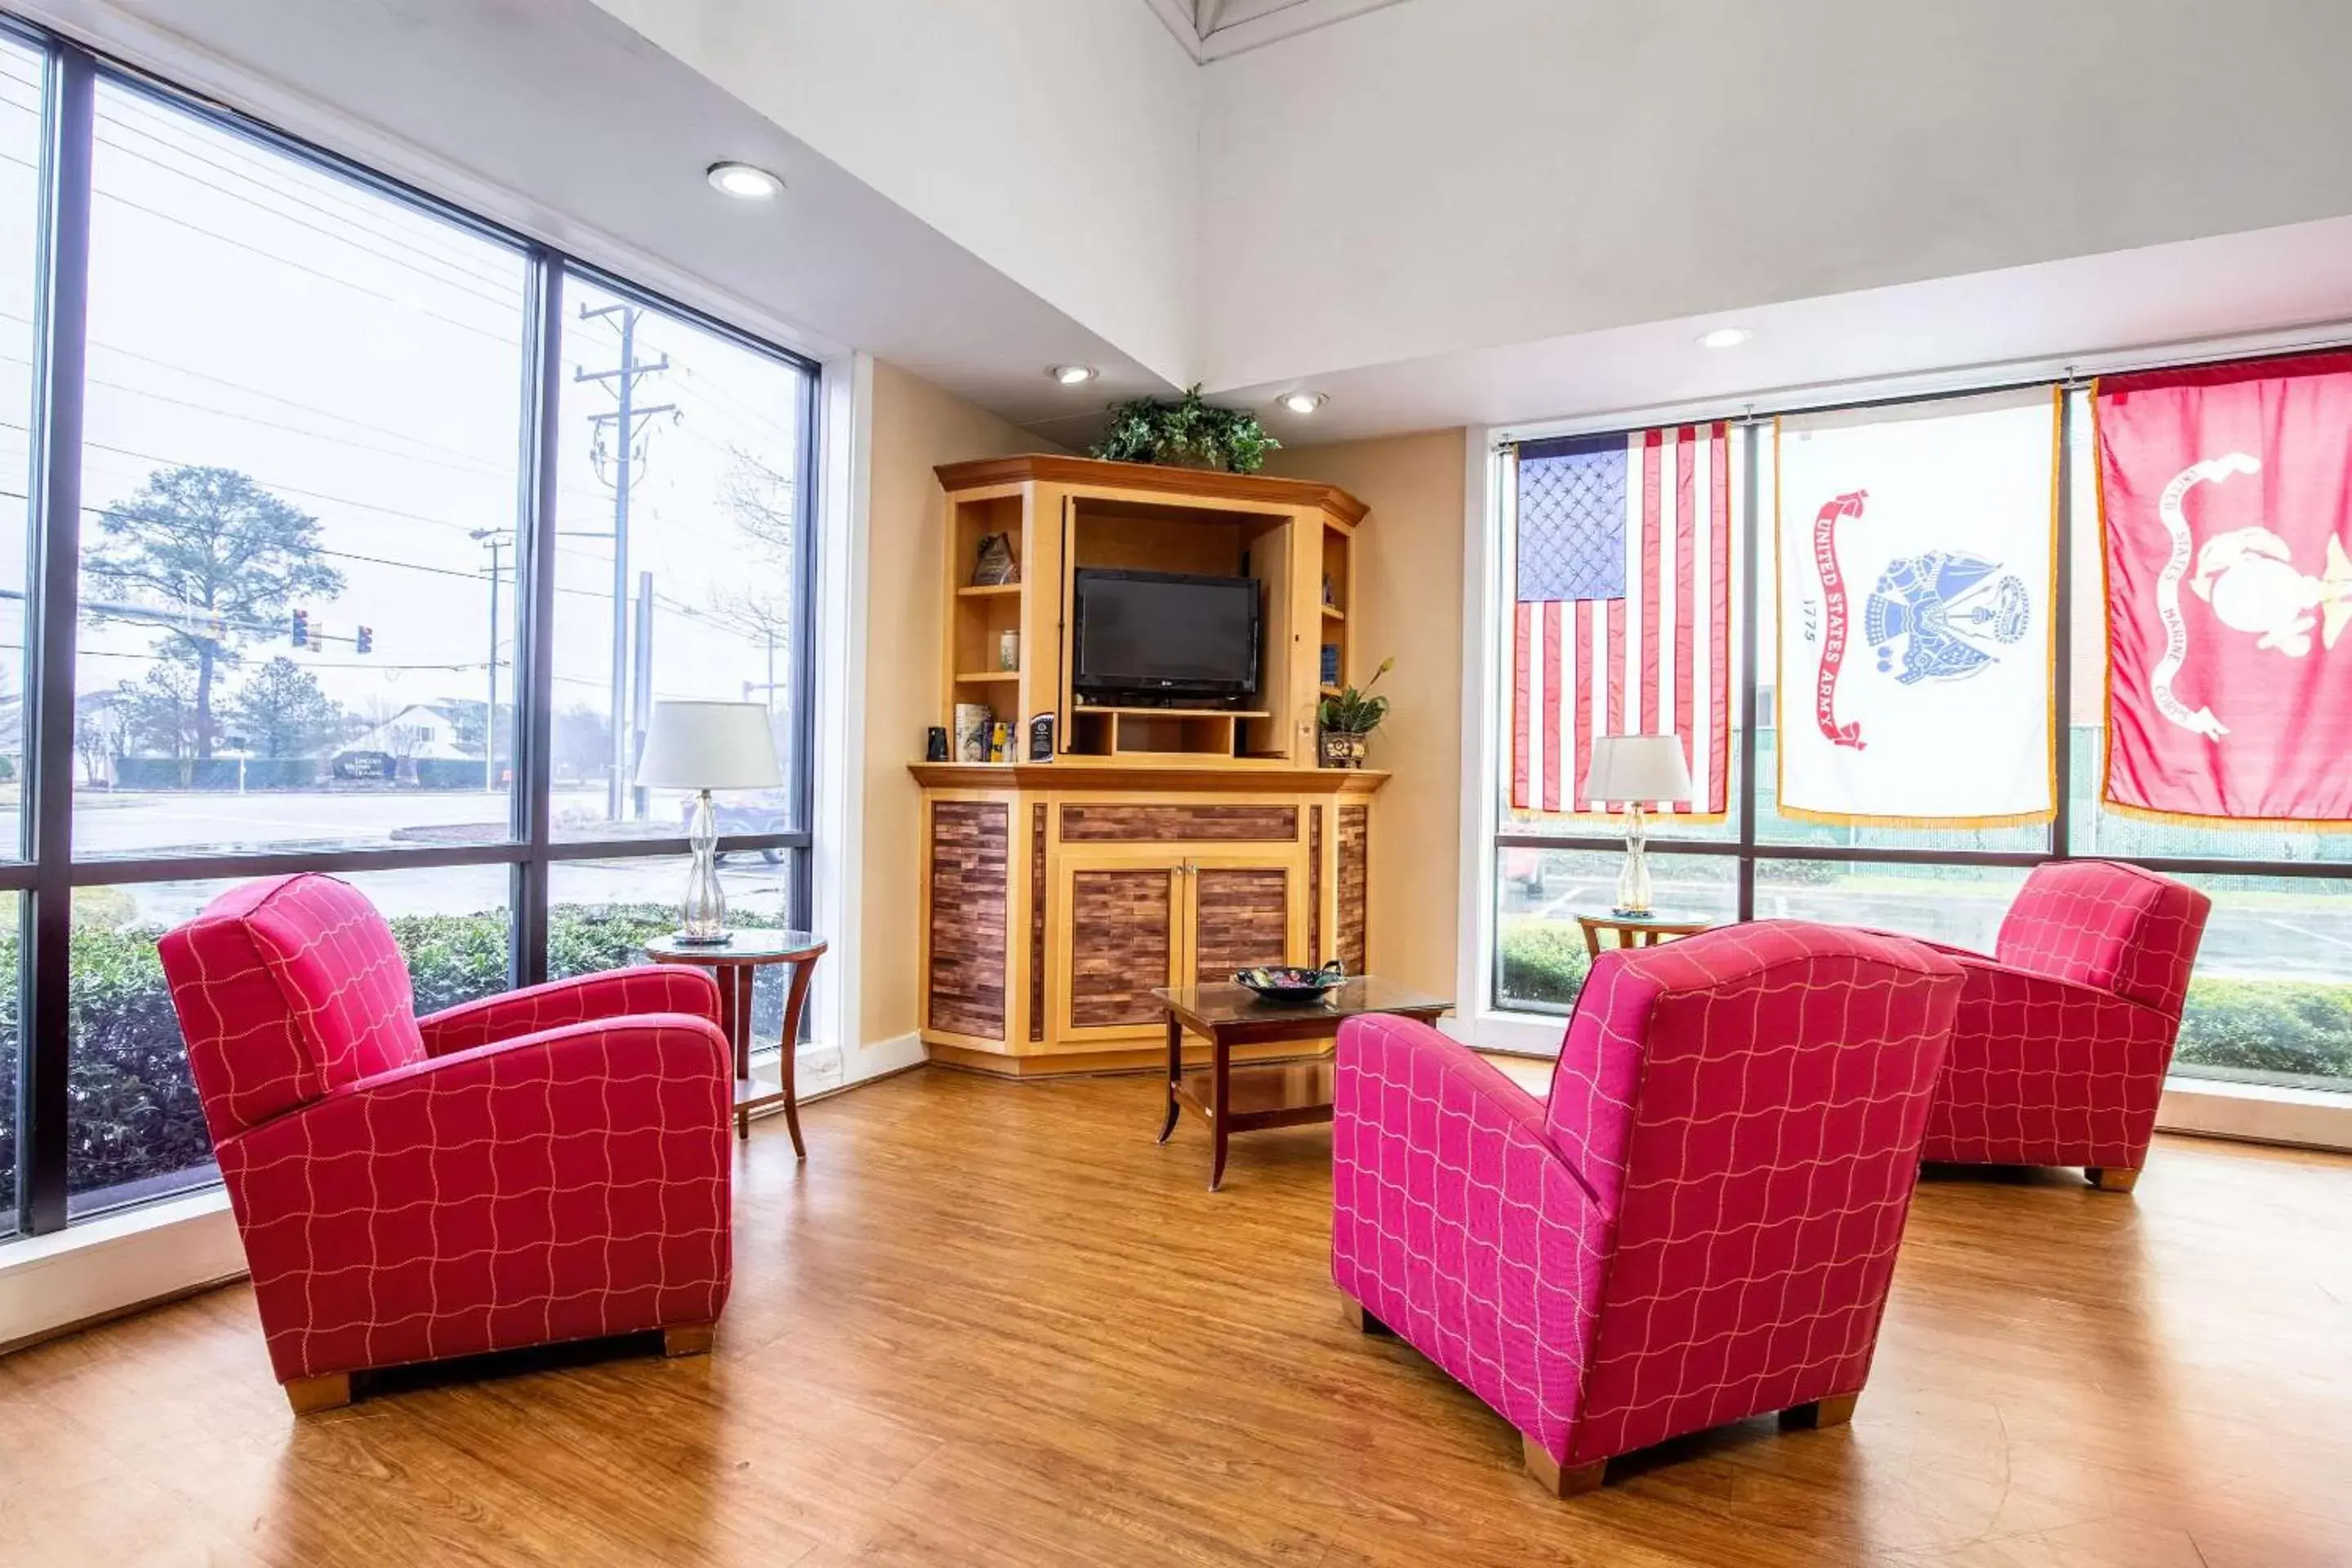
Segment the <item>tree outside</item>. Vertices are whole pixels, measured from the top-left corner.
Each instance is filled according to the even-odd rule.
[[[347,721],[346,712],[321,688],[316,677],[283,655],[270,658],[236,691],[226,706],[225,716],[251,753],[267,758],[292,758],[309,755],[342,737]]]
[[[190,727],[184,752],[174,746],[165,753],[202,761],[214,755],[216,733],[215,689],[220,670],[239,663],[244,644],[281,631],[297,600],[306,595],[334,596],[344,589],[344,576],[323,560],[318,519],[294,508],[236,469],[188,465],[151,474],[131,499],[98,515],[103,542],[85,555],[92,590],[83,607],[95,617],[160,626],[157,648],[165,660],[150,678],[182,665],[189,669]]]

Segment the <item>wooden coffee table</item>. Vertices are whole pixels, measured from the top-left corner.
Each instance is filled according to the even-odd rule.
[[[1454,1004],[1370,976],[1350,979],[1315,1004],[1268,1003],[1237,984],[1154,988],[1167,1013],[1167,1107],[1159,1142],[1166,1143],[1185,1107],[1207,1121],[1212,1139],[1211,1192],[1219,1190],[1223,1173],[1230,1133],[1330,1121],[1333,1112],[1335,1062],[1331,1055],[1233,1066],[1230,1052],[1239,1045],[1334,1040],[1342,1019],[1362,1014],[1391,1014],[1432,1022],[1451,1010]],[[1183,1067],[1182,1037],[1187,1029],[1210,1042],[1211,1066],[1188,1073]]]

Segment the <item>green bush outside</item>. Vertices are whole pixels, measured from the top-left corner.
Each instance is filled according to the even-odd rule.
[[[2352,984],[2198,976],[2192,981],[2175,1057],[2182,1064],[2352,1080]],[[1500,939],[1502,995],[1514,1005],[1547,1011],[1570,1009],[1581,986],[1589,962],[1579,928],[1529,917],[1505,921]]]
[[[153,923],[115,923],[125,910],[103,896],[77,900],[70,981],[69,1168],[72,1190],[79,1193],[203,1166],[212,1155],[155,943],[164,928]],[[411,969],[417,1012],[424,1014],[509,988],[509,916],[502,910],[477,913],[399,916],[388,921]],[[550,973],[560,978],[639,963],[644,941],[676,926],[676,908],[668,903],[558,905],[550,911]],[[0,1116],[0,1205],[13,1204],[16,1131],[13,1116]],[[17,1034],[17,990],[0,984],[0,1040],[6,1041],[10,1079]],[[0,930],[0,976],[16,973],[18,935]]]

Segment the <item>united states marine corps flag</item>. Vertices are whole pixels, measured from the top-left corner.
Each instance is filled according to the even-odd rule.
[[[1777,426],[1780,810],[1783,816],[1840,823],[1979,827],[2049,821],[2055,810],[2053,683],[2058,391],[2050,389],[1786,418]]]
[[[2324,823],[2352,821],[2352,354],[2331,353],[2103,378],[2095,389],[2109,639],[2105,801],[2121,811],[2169,818]]]

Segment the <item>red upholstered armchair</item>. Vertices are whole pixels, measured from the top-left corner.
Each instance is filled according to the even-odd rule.
[[[349,1402],[352,1372],[529,1345],[662,1329],[671,1354],[707,1349],[730,1286],[731,1052],[717,1025],[718,988],[706,973],[674,967],[626,970],[523,990],[416,1018],[406,964],[382,917],[347,883],[308,874],[253,882],[226,892],[159,944],[192,1070],[243,1240],[274,1371],[298,1413]]]
[[[1946,949],[1966,972],[1959,1009],[1923,1151],[1929,1162],[2082,1166],[2095,1186],[2128,1192],[2144,1163],[2210,900],[2190,887],[2133,866],[2088,860],[2045,864],[2033,869],[2000,928],[1993,958]]]
[[[1609,1459],[1676,1436],[1773,1410],[1806,1426],[1844,1421],[1864,1384],[1915,1182],[1920,1142],[1961,984],[1957,964],[1905,938],[1778,921],[1727,928],[1654,949],[1606,951],[1592,964],[1545,1101],[1522,1091],[1487,1061],[1419,1023],[1371,1016],[1347,1020],[1338,1038],[1332,1274],[1360,1327],[1399,1334],[1519,1428],[1528,1470],[1562,1496],[1601,1485]]]

